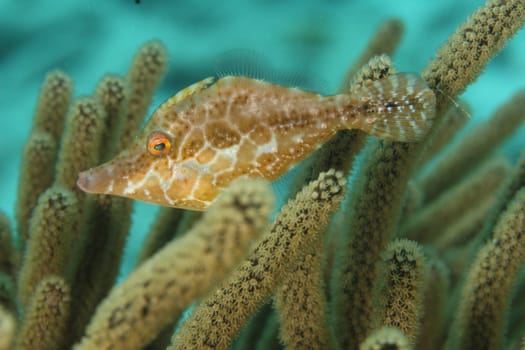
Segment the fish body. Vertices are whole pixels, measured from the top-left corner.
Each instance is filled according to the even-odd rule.
[[[84,191],[122,196],[167,206],[204,211],[221,191],[235,179],[244,176],[274,180],[330,139],[340,129],[358,129],[385,139],[409,142],[421,139],[431,126],[435,107],[435,96],[420,77],[410,74],[397,74],[380,80],[367,82],[350,93],[328,96],[245,77],[227,76],[219,79],[208,78],[181,91],[163,103],[154,113],[144,128],[127,148],[107,163],[80,173],[77,184]]]

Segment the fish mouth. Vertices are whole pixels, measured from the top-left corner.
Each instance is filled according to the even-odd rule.
[[[93,193],[106,194],[111,192],[111,177],[107,170],[102,166],[93,168],[79,173],[76,184],[83,191],[89,193]]]
[[[88,172],[90,171],[85,171],[80,173],[79,172],[76,184],[82,191],[87,192],[92,192],[93,186],[93,176]]]

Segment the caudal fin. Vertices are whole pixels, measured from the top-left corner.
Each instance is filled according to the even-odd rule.
[[[374,81],[367,81],[362,85],[355,89],[354,93],[360,102],[359,108],[362,119],[359,128],[372,135],[389,140],[407,142],[419,141],[424,137],[432,125],[435,114],[435,95],[422,78],[414,74],[400,73]]]

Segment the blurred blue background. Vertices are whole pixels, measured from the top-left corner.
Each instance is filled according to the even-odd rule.
[[[0,0],[0,208],[12,218],[16,192],[21,152],[29,131],[39,88],[48,69],[61,68],[74,78],[76,96],[90,94],[100,77],[106,72],[125,73],[137,48],[146,40],[158,38],[167,46],[170,56],[169,71],[155,97],[152,109],[177,90],[211,74],[215,58],[229,49],[246,48],[260,52],[280,69],[314,73],[325,81],[330,91],[334,92],[352,60],[360,54],[370,36],[382,21],[391,17],[398,17],[406,23],[406,34],[393,58],[399,70],[417,72],[425,66],[438,48],[464,19],[480,5],[483,1],[379,1],[310,0],[198,1],[127,0],[99,1],[58,1]],[[490,64],[483,75],[462,96],[473,107],[468,128],[485,119],[516,90],[525,86],[525,34],[522,30]],[[133,230],[134,234],[127,255],[133,257],[156,207],[140,204],[136,212]],[[506,145],[507,153],[516,155],[524,146],[517,137]]]

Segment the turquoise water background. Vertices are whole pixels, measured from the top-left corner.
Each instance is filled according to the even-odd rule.
[[[335,91],[349,65],[362,51],[368,39],[383,20],[396,16],[405,22],[406,33],[393,59],[400,71],[419,72],[433,56],[436,50],[454,30],[482,1],[347,1],[309,1],[305,0],[285,1],[213,1],[209,0],[195,1],[128,0],[114,1],[56,1],[0,0],[0,209],[13,218],[21,152],[28,135],[39,88],[47,71],[56,68],[66,71],[74,79],[76,95],[90,94],[100,77],[106,72],[125,73],[136,50],[146,40],[158,38],[167,46],[170,56],[169,71],[155,97],[152,109],[181,88],[205,77],[212,72],[215,58],[229,49],[244,48],[260,52],[280,69],[313,73],[324,81],[330,91]],[[462,96],[472,107],[468,128],[484,120],[519,88],[525,88],[525,34],[522,30],[491,63],[484,74]],[[135,210],[133,236],[128,249],[127,260],[131,262],[157,207],[141,204]],[[523,149],[524,142],[516,137],[505,145],[505,152],[514,157]]]

